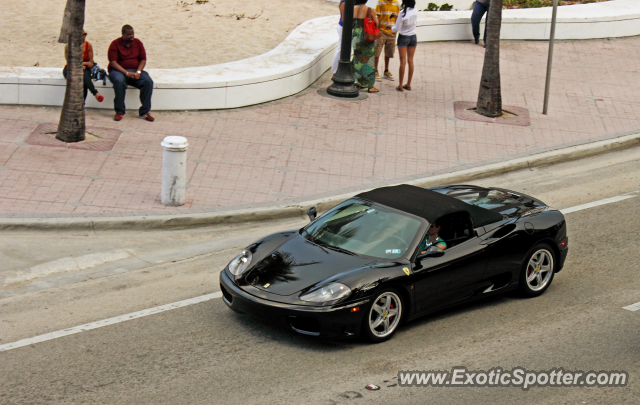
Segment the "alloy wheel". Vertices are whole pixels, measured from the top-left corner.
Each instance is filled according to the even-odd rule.
[[[379,338],[383,338],[393,333],[397,327],[401,318],[402,312],[402,304],[400,298],[394,292],[385,292],[377,297],[371,308],[369,316],[369,327],[372,334]]]
[[[549,282],[553,274],[554,263],[553,262],[553,256],[547,249],[540,249],[532,255],[527,266],[526,273],[526,281],[529,288],[533,291],[539,291],[545,288]]]

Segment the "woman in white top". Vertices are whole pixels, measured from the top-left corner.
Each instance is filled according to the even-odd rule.
[[[398,33],[397,47],[400,55],[399,84],[396,88],[397,91],[411,90],[411,82],[414,70],[414,64],[413,59],[417,45],[416,24],[418,12],[415,7],[416,0],[402,0],[402,10],[399,14],[395,25],[392,29],[393,32]],[[402,85],[405,71],[405,66],[408,62],[409,67],[407,84]]]

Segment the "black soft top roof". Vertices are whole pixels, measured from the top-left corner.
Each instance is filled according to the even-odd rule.
[[[453,197],[447,196],[434,191],[409,185],[400,185],[396,186],[378,188],[364,193],[358,194],[356,197],[377,203],[424,218],[431,223],[443,216],[449,214],[463,211],[469,213],[473,222],[473,227],[479,227],[500,221],[504,218],[501,214],[476,206],[468,204]]]

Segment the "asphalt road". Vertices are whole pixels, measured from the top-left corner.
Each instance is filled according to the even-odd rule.
[[[571,250],[565,268],[557,274],[550,288],[541,297],[526,300],[510,294],[458,307],[403,325],[391,341],[375,345],[357,341],[327,341],[301,336],[251,317],[235,314],[218,299],[7,351],[0,352],[0,403],[17,404],[58,403],[150,404],[167,403],[204,404],[351,404],[363,403],[444,404],[581,403],[640,404],[640,311],[630,312],[621,308],[640,301],[640,246],[640,197],[567,214]],[[1,235],[0,345],[7,343],[218,291],[217,275],[238,250],[258,237],[281,229],[300,227],[303,220],[188,231],[90,234],[40,234],[8,233]],[[509,188],[531,194],[559,209],[640,190],[640,148],[576,162],[473,182]],[[535,387],[525,391],[519,388],[402,388],[395,384],[398,370],[448,370],[456,366],[479,369],[524,367],[531,370],[625,370],[630,376],[627,388],[581,388]],[[380,391],[366,391],[366,384],[380,385]],[[61,272],[70,262],[74,261],[76,270]]]

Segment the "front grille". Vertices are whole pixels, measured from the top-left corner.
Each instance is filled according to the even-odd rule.
[[[233,296],[223,287],[225,286],[220,285],[223,296],[223,299],[229,304],[231,304],[233,300]]]

